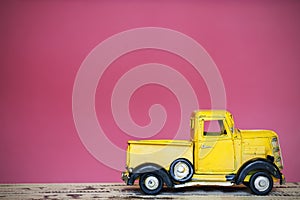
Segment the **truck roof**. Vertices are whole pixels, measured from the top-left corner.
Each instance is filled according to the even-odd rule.
[[[232,117],[231,113],[226,110],[210,110],[206,109],[208,110],[196,110],[192,113],[192,117],[199,118],[226,118],[224,117],[228,116]]]

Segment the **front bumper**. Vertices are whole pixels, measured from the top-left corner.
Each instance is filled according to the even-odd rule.
[[[282,173],[281,176],[280,181],[280,185],[281,185],[286,183],[285,177]]]

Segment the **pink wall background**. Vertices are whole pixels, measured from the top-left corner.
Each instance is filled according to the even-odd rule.
[[[300,34],[300,2],[294,1],[229,1],[136,1],[1,1],[0,6],[1,37],[0,82],[0,183],[38,182],[120,182],[120,172],[106,166],[94,158],[82,144],[75,127],[72,114],[72,91],[75,78],[82,62],[94,47],[112,35],[129,29],[141,27],[163,27],[181,32],[193,38],[205,48],[218,66],[224,82],[227,98],[227,107],[234,115],[237,127],[244,129],[251,128],[273,129],[279,134],[283,155],[287,181],[300,181],[298,148],[300,141],[298,129],[299,98]],[[178,70],[193,82],[201,108],[210,107],[210,98],[203,80],[187,70],[188,63],[173,54],[156,50],[142,50],[130,53],[116,60],[108,69],[99,84],[96,96],[96,108],[98,116],[104,126],[108,139],[125,150],[127,139],[132,139],[120,131],[111,120],[110,111],[105,104],[110,97],[109,89],[115,78],[119,76],[121,64],[123,69],[143,63],[154,62],[167,64]],[[137,124],[144,125],[150,121],[146,114],[149,106],[155,103],[164,104],[169,117],[163,130],[153,138],[171,138],[179,121],[178,102],[170,91],[156,85],[148,85],[134,93],[130,106],[130,111]]]

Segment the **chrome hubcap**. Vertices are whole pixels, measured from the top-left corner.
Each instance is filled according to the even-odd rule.
[[[259,191],[261,192],[267,190],[269,188],[270,182],[268,178],[263,176],[259,176],[255,179],[254,184],[255,188]]]
[[[157,178],[153,176],[150,176],[146,178],[145,181],[145,186],[150,190],[154,190],[158,188],[159,186],[159,182],[158,178]]]
[[[182,162],[179,162],[175,164],[174,169],[174,176],[175,176],[174,178],[178,180],[180,180],[186,177],[187,177],[190,172],[188,165]]]

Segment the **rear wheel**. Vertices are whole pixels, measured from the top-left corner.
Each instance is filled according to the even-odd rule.
[[[163,188],[163,181],[162,177],[157,174],[153,172],[149,173],[146,173],[142,175],[141,176],[139,182],[140,187],[142,191],[146,194],[151,195],[155,195],[159,193],[160,193]]]
[[[264,172],[258,172],[254,174],[253,174],[250,179],[249,186],[252,192],[257,195],[266,195],[272,190],[273,186],[273,180],[271,176],[268,173]]]

